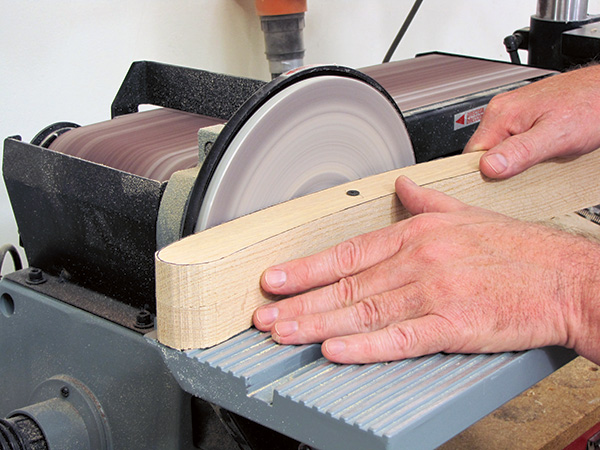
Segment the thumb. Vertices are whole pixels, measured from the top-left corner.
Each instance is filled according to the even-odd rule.
[[[560,153],[562,149],[558,146],[556,141],[552,138],[553,134],[542,125],[537,125],[526,132],[509,137],[499,144],[486,152],[480,160],[480,171],[485,175],[491,178],[500,179],[509,178],[522,172],[536,164],[553,157]]]
[[[471,207],[462,202],[443,193],[435,190],[421,187],[416,184],[406,176],[400,176],[396,181],[395,186],[397,195],[402,204],[410,214],[415,215],[424,213],[439,212],[451,212],[465,210]]]

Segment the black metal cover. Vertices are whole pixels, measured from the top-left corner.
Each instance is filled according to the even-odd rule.
[[[156,220],[159,203],[166,184],[150,180],[12,139],[5,139],[3,169],[5,182],[23,245],[30,265],[39,268],[52,275],[63,275],[75,283],[118,299],[132,306],[142,308],[146,303],[154,313],[154,270],[153,255],[155,250]]]
[[[148,61],[139,61],[132,64],[112,104],[112,117],[139,111],[138,106],[144,104],[150,104],[213,117],[228,120],[243,103],[258,89],[266,83],[264,81],[209,72],[202,70],[171,65]]]
[[[30,265],[140,309],[145,307],[155,314],[155,289],[154,258],[158,209],[166,184],[66,155],[9,137],[4,141],[3,174],[24,249]],[[140,60],[133,63],[112,105],[112,117],[137,111],[139,104],[150,104],[220,118],[228,119],[249,96],[266,82]]]

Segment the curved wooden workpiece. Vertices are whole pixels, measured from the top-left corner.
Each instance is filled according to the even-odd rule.
[[[406,175],[418,184],[439,190],[470,204],[490,209],[524,220],[541,220],[600,203],[600,187],[596,181],[600,169],[600,151],[569,161],[552,161],[540,164],[509,180],[496,181],[483,178],[478,169],[480,153],[465,154],[408,167],[369,177],[277,205],[190,236],[166,247],[156,254],[158,340],[164,344],[177,349],[204,348],[214,345],[250,327],[252,314],[257,307],[273,300],[260,289],[259,280],[262,273],[268,266],[317,252],[356,235],[384,227],[409,216],[395,196],[394,183],[398,175]],[[346,195],[349,190],[359,191],[357,196]]]

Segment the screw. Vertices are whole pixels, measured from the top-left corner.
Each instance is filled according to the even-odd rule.
[[[139,329],[146,329],[154,327],[154,320],[152,315],[148,310],[143,309],[138,312],[136,319],[134,326]]]
[[[65,398],[69,397],[70,393],[70,391],[68,387],[67,386],[63,386],[60,390],[61,395]]]
[[[26,281],[28,284],[35,285],[44,283],[47,281],[42,270],[38,268],[33,267],[31,268],[30,268],[28,273],[28,277]]]
[[[349,190],[345,193],[349,196],[356,196],[360,195],[360,192],[357,190]]]

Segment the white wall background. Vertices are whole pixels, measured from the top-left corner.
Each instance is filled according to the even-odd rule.
[[[110,105],[131,62],[138,60],[151,60],[243,76],[265,79],[269,78],[259,21],[254,12],[254,0],[45,0],[0,0],[0,138],[18,134],[28,141],[45,126],[60,120],[74,121],[83,125],[109,119]],[[420,52],[437,50],[508,61],[502,42],[505,36],[529,24],[529,16],[535,13],[536,0],[425,0],[394,58],[409,58]],[[413,0],[309,0],[305,31],[306,63],[335,63],[358,68],[379,63],[412,5]],[[16,227],[3,182],[0,188],[0,244],[18,242]],[[599,11],[600,0],[590,0],[590,12]]]

